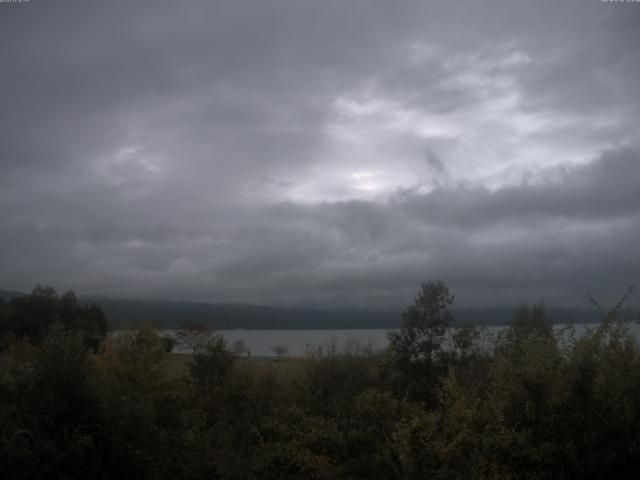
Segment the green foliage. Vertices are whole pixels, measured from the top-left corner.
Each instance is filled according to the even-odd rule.
[[[2,388],[7,394],[8,405],[2,405],[12,413],[2,418],[4,455],[8,465],[7,474],[9,478],[20,478],[26,469],[32,469],[35,462],[41,476],[49,478],[80,477],[85,472],[93,472],[97,462],[95,444],[99,414],[99,400],[91,384],[92,370],[81,334],[66,331],[58,323],[42,338],[39,348],[33,348],[26,344],[14,343],[6,354],[6,362],[2,378]],[[17,443],[23,444],[16,452]]]
[[[356,345],[351,345],[345,350],[339,351],[335,344],[329,344],[311,349],[307,352],[305,364],[305,376],[298,386],[302,400],[313,414],[325,417],[337,416],[343,413],[350,416],[354,399],[365,389],[376,384],[376,369],[373,352]]]
[[[38,285],[29,296],[14,298],[4,305],[0,305],[0,337],[10,335],[28,338],[30,342],[38,343],[47,333],[54,324],[60,324],[65,328],[81,334],[85,347],[97,350],[100,343],[106,336],[108,327],[106,317],[100,308],[92,304],[86,305],[80,303],[74,292],[69,291],[60,296],[52,287],[43,287]]]
[[[414,304],[408,307],[403,314],[400,332],[390,332],[389,337],[391,344],[397,355],[407,362],[417,362],[432,363],[437,357],[442,348],[442,344],[447,330],[452,320],[452,315],[449,308],[453,303],[454,297],[449,291],[448,287],[441,281],[432,281],[423,284]]]
[[[190,366],[191,377],[204,396],[210,395],[212,391],[222,386],[234,363],[235,359],[235,354],[230,351],[224,338],[219,335],[211,335],[208,341],[196,344],[193,351]]]
[[[415,303],[405,311],[403,329],[392,337],[391,349],[379,355],[363,345],[351,344],[341,350],[334,344],[309,349],[305,358],[284,357],[280,361],[240,357],[244,349],[231,350],[221,336],[195,328],[185,330],[194,348],[191,356],[169,353],[165,339],[149,326],[107,339],[97,353],[86,348],[86,324],[79,321],[76,298],[42,289],[26,305],[42,320],[28,323],[33,334],[6,336],[6,348],[0,352],[0,473],[7,479],[29,478],[252,479],[440,479],[635,478],[640,462],[640,349],[621,316],[606,316],[601,324],[581,335],[553,331],[542,304],[520,309],[505,332],[489,343],[485,334],[470,325],[447,330],[453,297],[442,282],[425,283]],[[17,307],[12,302],[0,307],[4,327]]]
[[[199,414],[191,409],[190,383],[180,379],[172,379],[167,375],[166,364],[168,356],[161,337],[151,327],[147,326],[137,331],[109,339],[102,354],[93,358],[96,372],[94,377],[95,387],[101,399],[104,441],[102,451],[106,462],[102,470],[111,478],[187,478],[191,469],[200,468],[199,463],[191,465],[187,460],[198,453],[197,439],[183,426],[200,422]]]
[[[442,364],[443,345],[448,328],[453,320],[450,308],[454,301],[454,297],[449,291],[448,287],[441,281],[432,281],[421,284],[421,289],[413,304],[404,311],[402,318],[402,326],[398,332],[390,331],[388,336],[394,357],[395,367],[399,375],[397,379],[397,387],[409,398],[431,403],[435,400],[435,390],[437,383],[437,375],[443,371],[439,368]]]

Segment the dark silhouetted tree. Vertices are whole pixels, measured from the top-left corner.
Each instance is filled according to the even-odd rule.
[[[429,401],[434,399],[434,388],[436,380],[436,369],[447,330],[451,323],[452,319],[450,308],[454,301],[454,297],[444,282],[437,280],[423,283],[419,292],[412,305],[406,308],[402,316],[402,324],[399,331],[389,332],[388,336],[398,370],[405,377],[400,381],[404,386],[406,395],[422,400]]]

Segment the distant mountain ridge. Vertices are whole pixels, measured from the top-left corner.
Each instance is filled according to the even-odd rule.
[[[160,301],[126,300],[101,297],[85,297],[101,307],[114,327],[133,326],[147,321],[162,328],[175,328],[185,321],[197,322],[208,325],[215,329],[311,329],[370,328],[394,328],[400,325],[400,312],[350,311],[329,311],[306,309],[291,309],[243,304],[218,304]]]
[[[0,289],[0,298],[6,301],[8,301],[14,298],[16,298],[29,295],[27,293],[16,291],[12,291],[4,290]]]
[[[216,329],[354,329],[397,328],[401,325],[401,311],[329,310],[320,310],[305,308],[282,308],[244,304],[218,304],[185,302],[118,299],[102,296],[81,295],[80,300],[97,304],[105,312],[111,328],[125,328],[138,326],[148,322],[159,328],[176,328],[184,322],[192,322],[204,324]],[[477,325],[504,325],[509,323],[514,315],[516,308],[508,307],[482,308],[453,309],[454,325],[469,323]],[[575,323],[596,322],[600,320],[598,312],[589,310],[556,309],[550,308],[547,312],[550,319],[557,324],[570,321]],[[27,295],[23,292],[0,290],[0,298],[6,300]]]

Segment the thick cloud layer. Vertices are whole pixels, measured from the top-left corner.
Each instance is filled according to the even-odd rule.
[[[0,288],[29,290],[37,281],[86,293],[206,301],[395,308],[410,301],[420,281],[439,277],[450,283],[462,305],[510,305],[544,298],[555,304],[581,305],[588,289],[608,303],[638,279],[640,224],[640,98],[636,92],[640,69],[640,4],[596,1],[542,2],[475,2],[471,5],[436,2],[163,1],[105,2],[32,0],[22,4],[0,4]]]

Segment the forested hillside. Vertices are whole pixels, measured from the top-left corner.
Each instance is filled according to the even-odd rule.
[[[385,329],[398,328],[401,323],[401,311],[350,310],[338,309],[328,310],[305,308],[281,308],[244,304],[221,304],[123,299],[91,295],[81,295],[78,300],[99,306],[108,320],[110,329],[136,328],[149,323],[160,329],[176,329],[186,322],[203,324],[215,329],[335,329],[380,328]],[[494,307],[492,308],[459,308],[454,310],[453,325],[473,324],[483,326],[508,325],[516,311],[516,307]],[[600,316],[595,310],[551,308],[547,310],[547,317],[554,323],[590,323],[599,321]],[[27,296],[24,292],[0,290],[0,298],[7,300]]]

